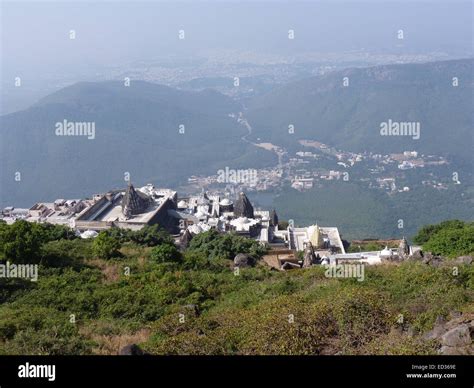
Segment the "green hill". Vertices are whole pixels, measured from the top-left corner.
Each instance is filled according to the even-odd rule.
[[[246,168],[274,163],[274,156],[239,140],[247,131],[227,114],[239,111],[240,107],[231,99],[215,91],[187,92],[145,82],[133,81],[128,88],[119,82],[79,83],[63,89],[43,99],[29,109],[1,117],[0,121],[1,205],[27,206],[38,200],[50,200],[60,197],[79,197],[125,185],[124,173],[129,172],[133,181],[141,183],[152,182],[158,185],[169,186],[194,174],[215,174],[217,170],[228,166],[232,168]],[[55,136],[55,124],[64,120],[71,122],[95,122],[95,139],[89,139],[84,136]],[[21,181],[15,181],[15,172],[21,172]],[[179,125],[184,125],[184,133],[179,133]]]
[[[439,155],[456,155],[472,163],[473,131],[473,59],[465,59],[419,64],[386,65],[369,68],[354,68],[314,77],[291,83],[255,99],[250,103],[247,115],[255,137],[287,146],[299,139],[314,139],[350,151],[371,151],[377,153],[387,153],[410,149],[425,153],[435,153]],[[420,122],[420,139],[416,140],[408,136],[380,136],[380,124],[389,120],[400,122]],[[288,125],[294,125],[294,134],[288,134]],[[458,86],[453,86],[453,76],[458,78]],[[343,83],[344,77],[349,81],[346,87]]]

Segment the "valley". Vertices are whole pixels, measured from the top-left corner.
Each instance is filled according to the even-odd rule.
[[[0,201],[2,206],[30,206],[34,201],[88,194],[124,185],[124,177],[174,188],[185,193],[207,190],[223,193],[245,190],[256,203],[279,208],[285,218],[304,224],[317,221],[334,223],[334,214],[341,214],[344,236],[359,238],[380,234],[382,238],[414,233],[420,225],[454,217],[467,220],[473,218],[472,120],[469,103],[472,99],[472,59],[457,60],[337,70],[274,87],[244,102],[213,90],[183,90],[141,81],[133,81],[127,85],[116,81],[79,83],[47,96],[28,109],[0,117],[2,152],[0,156],[2,167]],[[381,136],[383,123],[419,123],[422,129],[418,136]],[[94,126],[94,139],[82,136],[57,136],[54,126],[65,121],[77,126],[85,122]],[[219,171],[246,171],[255,172],[256,180],[217,180]],[[405,219],[406,231],[399,230],[397,220]],[[428,212],[436,205],[437,213]]]

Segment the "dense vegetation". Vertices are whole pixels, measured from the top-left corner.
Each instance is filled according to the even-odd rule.
[[[0,279],[0,354],[115,354],[126,344],[137,343],[149,353],[161,354],[435,354],[435,344],[421,340],[419,335],[409,336],[400,332],[409,327],[419,334],[431,329],[437,316],[447,316],[452,310],[473,311],[474,266],[462,265],[455,276],[449,266],[436,268],[415,262],[366,268],[365,280],[327,278],[322,267],[284,272],[273,271],[259,262],[255,268],[245,268],[235,271],[231,259],[235,253],[249,253],[258,259],[265,252],[257,243],[234,235],[223,235],[213,232],[204,233],[193,239],[188,249],[180,251],[166,233],[155,227],[138,232],[111,230],[102,234],[100,240],[77,239],[67,228],[18,222],[11,226],[0,223],[0,260],[21,263],[39,263],[39,278],[37,282],[21,279]],[[101,256],[101,240],[112,244],[114,253]],[[440,231],[419,234],[434,236]]]
[[[453,257],[457,256],[470,254],[474,252],[474,222],[465,222],[457,220],[451,220],[434,225],[428,225],[422,228],[414,238],[415,242],[422,245],[424,250],[437,254]]]
[[[344,238],[349,239],[403,237],[411,237],[424,225],[440,222],[445,219],[454,218],[469,220],[474,219],[474,191],[467,191],[458,186],[442,191],[429,187],[420,187],[414,188],[408,192],[398,193],[392,196],[374,189],[370,190],[360,184],[353,182],[334,181],[304,192],[299,192],[293,189],[284,190],[275,200],[271,206],[279,210],[279,218],[284,219],[292,218],[297,225],[308,225],[316,222],[321,225],[337,225]],[[403,220],[403,229],[399,229],[399,220]]]

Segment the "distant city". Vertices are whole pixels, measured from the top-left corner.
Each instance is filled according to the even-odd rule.
[[[441,173],[436,174],[436,168],[450,164],[447,158],[441,156],[420,154],[416,151],[405,151],[401,153],[392,153],[386,154],[370,152],[357,153],[339,150],[315,140],[299,140],[300,149],[292,153],[283,147],[265,142],[256,143],[248,141],[245,136],[243,139],[255,146],[259,147],[276,154],[278,158],[278,164],[273,167],[254,170],[255,179],[240,179],[239,186],[247,191],[269,191],[289,186],[300,191],[310,190],[317,185],[324,185],[325,181],[337,180],[362,182],[368,188],[376,188],[388,193],[405,192],[410,190],[410,186],[403,183],[407,181],[406,170],[430,168],[429,174],[430,178],[416,183],[440,190],[448,190],[448,185],[453,183],[451,176],[445,176]],[[188,185],[181,188],[187,191],[228,187],[232,191],[233,187],[225,182],[218,175],[198,176],[193,175],[188,178]],[[251,128],[240,112],[237,120],[248,128],[251,134]]]

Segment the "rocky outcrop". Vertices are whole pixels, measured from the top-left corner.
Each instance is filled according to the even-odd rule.
[[[433,329],[425,334],[423,338],[427,340],[435,340],[439,343],[440,347],[438,352],[443,355],[474,355],[474,347],[473,343],[474,333],[474,313],[468,313],[455,317],[448,322],[445,322],[443,318],[438,318]],[[459,314],[452,314],[453,316],[460,315]]]
[[[457,258],[453,259],[442,256],[434,255],[430,252],[424,253],[421,251],[417,251],[408,258],[411,260],[416,261],[420,261],[425,264],[430,265],[434,267],[438,267],[444,265],[451,265],[455,264],[460,265],[472,265],[474,260],[472,256],[460,256]]]
[[[255,258],[249,255],[240,253],[235,256],[234,261],[234,266],[240,268],[251,267],[255,266],[256,262]]]
[[[424,255],[422,251],[421,250],[417,250],[408,258],[411,260],[418,261],[423,259]]]
[[[434,267],[439,267],[442,263],[444,261],[444,257],[440,256],[436,256],[431,254],[432,253],[428,253],[426,254],[425,254],[422,260],[422,261],[424,264],[428,264]]]
[[[459,264],[464,264],[471,265],[473,262],[473,257],[471,256],[461,256],[454,260],[454,263]]]
[[[130,344],[125,346],[120,350],[119,355],[144,355],[146,354],[138,345],[134,344]]]
[[[189,229],[186,229],[183,235],[181,236],[179,246],[180,244],[181,249],[187,249],[193,237]]]
[[[189,304],[184,306],[185,312],[189,313],[190,314],[195,317],[198,317],[200,314],[199,306],[195,304]]]
[[[294,263],[287,261],[283,263],[281,267],[282,270],[288,270],[297,269],[301,268],[299,264]]]

